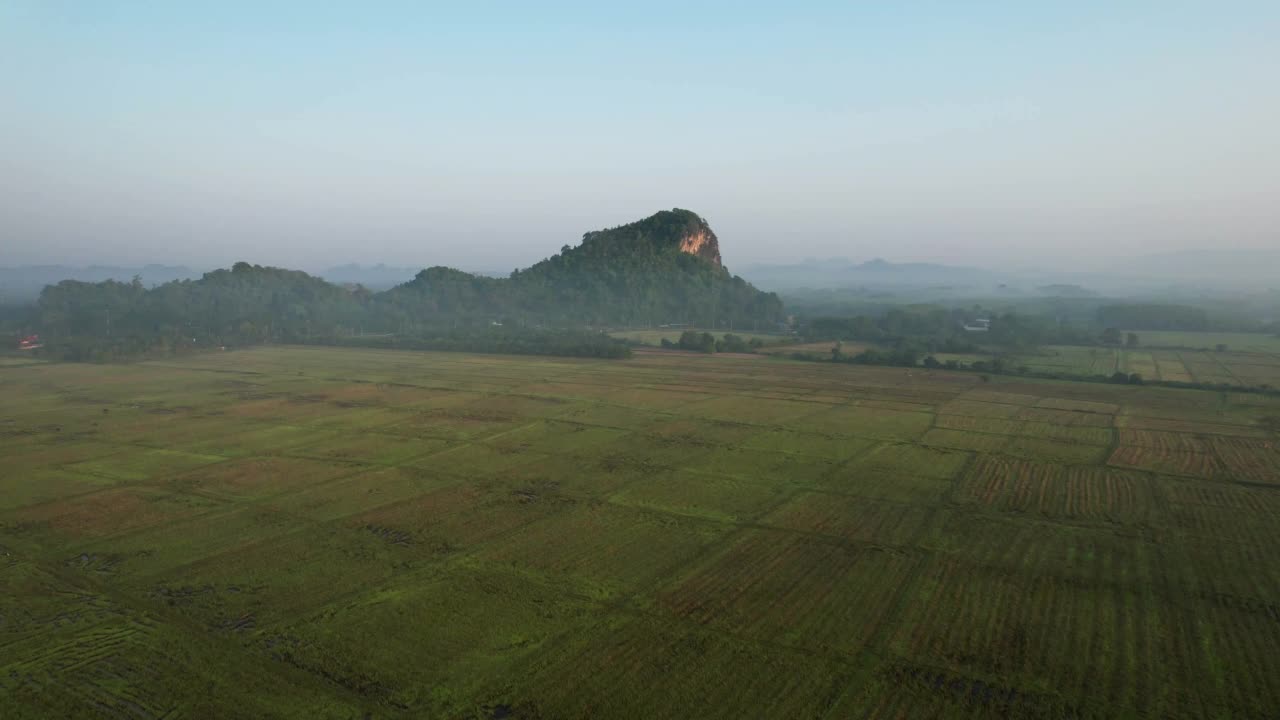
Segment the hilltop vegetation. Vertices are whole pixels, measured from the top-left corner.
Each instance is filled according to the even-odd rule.
[[[66,281],[44,288],[28,329],[44,334],[49,356],[75,360],[107,360],[163,354],[194,347],[260,344],[270,342],[317,342],[370,335],[395,335],[405,347],[447,334],[452,339],[433,348],[483,350],[507,345],[565,353],[564,329],[681,320],[707,324],[768,325],[780,319],[783,305],[776,295],[761,292],[721,267],[717,240],[703,219],[688,211],[674,209],[622,227],[587,233],[580,244],[505,278],[484,277],[442,267],[427,268],[410,281],[382,293],[330,283],[299,271],[240,263],[193,280],[174,281],[148,290],[141,281],[91,283]],[[586,349],[569,354],[600,355],[597,340]]]
[[[481,277],[442,267],[426,269],[413,280],[388,292],[384,299],[393,306],[411,311],[424,308],[453,315],[476,317],[501,317],[520,322],[598,325],[648,325],[671,321],[692,322],[709,326],[767,324],[782,318],[782,303],[776,295],[760,291],[722,268],[717,239],[703,219],[688,210],[672,210],[620,227],[585,234],[577,247],[564,246],[559,253],[505,279]]]

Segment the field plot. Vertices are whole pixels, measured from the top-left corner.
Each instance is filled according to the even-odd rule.
[[[1209,666],[1197,648],[1199,640],[1191,629],[1192,618],[1147,590],[1128,591],[1101,585],[1083,585],[1046,575],[1010,574],[940,557],[922,573],[917,592],[888,646],[912,668],[941,668],[946,676],[982,680],[993,686],[1008,688],[1031,701],[1031,717],[1104,717],[1120,705],[1151,716],[1174,717],[1203,715],[1202,697],[1183,698],[1184,688],[1205,681]]]
[[[954,415],[938,415],[935,422],[936,427],[951,430],[1047,440],[1084,445],[1105,446],[1111,443],[1112,433],[1109,428],[1086,425],[1066,425],[1057,423],[1022,421],[1018,420]]]
[[[870,499],[863,497],[805,491],[761,521],[765,525],[830,536],[862,543],[887,546],[909,546],[918,541],[932,528],[936,527],[944,513],[942,509],[921,504],[908,504]]]
[[[1145,351],[1125,350],[1120,352],[1120,360],[1119,367],[1120,371],[1130,374],[1137,374],[1144,378],[1161,379],[1156,361],[1151,352]]]
[[[1213,455],[1202,453],[1169,451],[1156,448],[1123,445],[1116,448],[1108,460],[1109,464],[1119,467],[1140,468],[1168,474],[1208,478],[1213,478],[1223,474],[1220,463]]]
[[[1273,440],[1263,440],[1248,438],[1216,437],[1211,440],[1213,449],[1220,462],[1225,466],[1224,473],[1231,477],[1268,485],[1280,485],[1280,442]]]
[[[1273,657],[1280,644],[1280,401],[1258,394],[1044,381],[1014,377],[654,352],[623,361],[276,347],[130,365],[6,365],[0,380],[0,717],[439,718],[949,718],[1270,717],[1280,701]],[[1280,367],[1237,339],[1229,352],[1159,349],[1145,332],[1141,349],[1054,348],[1033,360],[1042,366],[1256,382]]]
[[[773,718],[822,717],[833,698],[846,688],[856,668],[836,657],[826,657],[781,645],[768,645],[704,629],[695,623],[671,621],[670,617],[624,616],[606,618],[564,637],[563,641],[519,668],[507,697],[513,698],[500,706],[516,717],[588,718],[611,717],[662,718],[695,717],[736,718],[748,715]]]
[[[1110,376],[1117,372],[1141,375],[1144,380],[1231,385],[1280,387],[1280,337],[1260,334],[1228,333],[1139,332],[1141,347],[1067,346],[1047,346],[1035,352],[1002,356],[1009,367],[1026,369],[1032,372],[1084,377]],[[934,357],[943,362],[952,359],[968,364],[996,359],[996,354],[954,355],[938,353]],[[829,355],[830,342],[822,348],[815,346],[810,355]],[[1225,349],[1215,349],[1220,343]]]
[[[1250,333],[1171,331],[1137,331],[1143,347],[1168,348],[1181,348],[1211,350],[1220,345],[1225,345],[1229,351],[1280,354],[1280,338],[1272,334]]]
[[[1168,381],[1192,382],[1193,378],[1183,361],[1178,351],[1158,350],[1151,353],[1157,367],[1157,379]]]
[[[1268,386],[1273,388],[1280,387],[1280,355],[1265,355],[1238,353],[1225,353],[1216,355],[1218,362],[1228,374],[1237,379],[1239,383],[1250,386]]]
[[[1106,468],[1069,466],[987,456],[974,463],[956,487],[956,499],[961,502],[972,502],[1004,512],[1037,514],[1044,517],[1135,524],[1145,524],[1154,509],[1153,493],[1145,476]]]
[[[870,548],[859,548],[777,532],[748,531],[725,550],[657,592],[655,603],[664,611],[699,624],[716,626],[751,637],[792,644],[816,650],[858,651],[879,631],[896,598],[918,564],[920,557]]]
[[[1121,368],[1121,359],[1118,352],[1112,348],[1073,346],[1048,346],[1040,353],[1015,356],[1012,361],[1015,366],[1025,366],[1034,371],[1041,372],[1058,372],[1076,375],[1109,375]]]

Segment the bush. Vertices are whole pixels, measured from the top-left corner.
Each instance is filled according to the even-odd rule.
[[[748,353],[753,351],[753,347],[740,336],[733,334],[726,334],[723,338],[715,343],[715,352],[722,352]]]
[[[701,333],[691,330],[686,330],[681,335],[678,342],[678,347],[681,349],[707,353],[712,353],[716,351],[716,340],[711,334],[705,332]]]

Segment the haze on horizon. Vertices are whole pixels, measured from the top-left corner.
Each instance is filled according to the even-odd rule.
[[[728,266],[834,256],[1009,266],[1095,267],[1100,260],[1182,250],[1280,247],[1280,82],[1280,6],[1273,2],[977,3],[915,2],[875,8],[844,3],[653,3],[627,10],[596,3],[333,3],[145,3],[0,0],[0,265],[165,263],[212,267],[240,260],[310,269],[345,263],[511,269],[545,257],[589,230],[626,223],[665,208],[686,207],[706,216],[721,238]]]

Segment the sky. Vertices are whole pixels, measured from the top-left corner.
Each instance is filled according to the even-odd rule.
[[[711,222],[728,266],[829,257],[948,262],[999,268],[1092,267],[1118,259],[1174,250],[1280,248],[1280,3],[1271,1],[879,2],[437,2],[192,2],[0,0],[0,265],[167,263],[213,268],[240,260],[306,269],[349,263],[507,270],[540,260],[592,229],[619,225],[674,206],[694,210]]]

